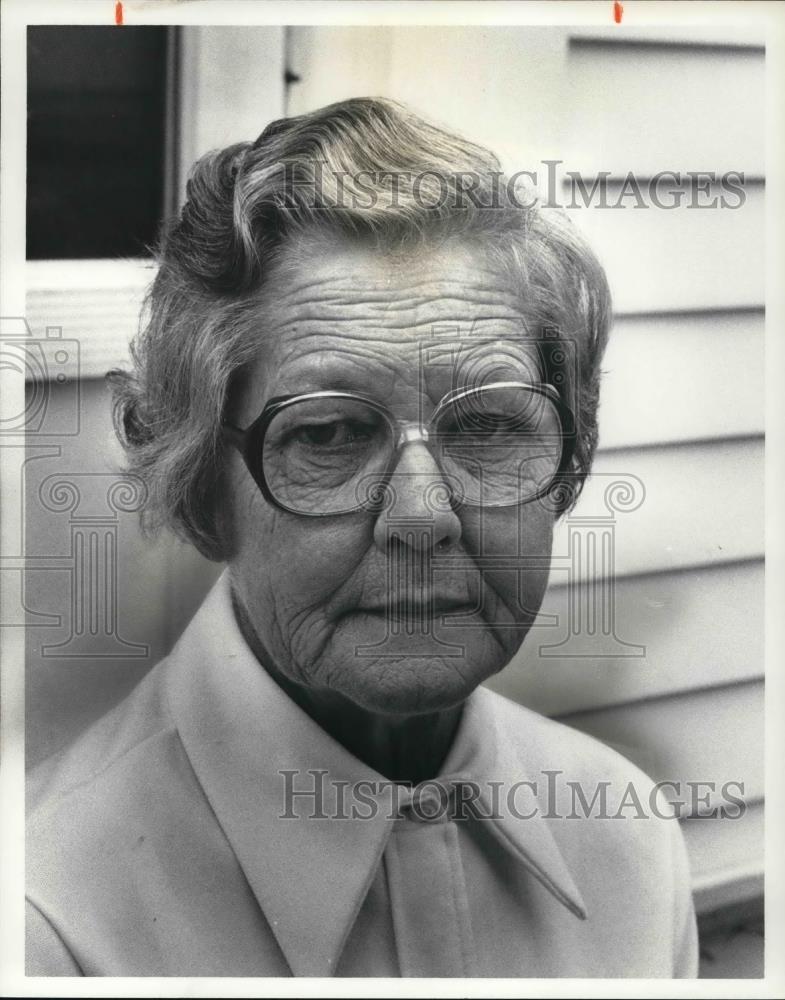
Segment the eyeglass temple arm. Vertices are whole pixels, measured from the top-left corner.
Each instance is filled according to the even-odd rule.
[[[221,425],[222,434],[237,447],[242,449],[245,444],[246,438],[246,432],[231,423],[226,422]]]

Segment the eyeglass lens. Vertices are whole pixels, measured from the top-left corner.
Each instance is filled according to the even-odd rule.
[[[302,399],[280,410],[267,427],[262,448],[263,471],[269,491],[284,507],[302,514],[331,514],[347,512],[379,501],[381,483],[395,461],[396,429],[383,412],[360,400],[337,397]],[[546,396],[523,387],[481,388],[456,400],[442,410],[430,431],[428,445],[454,498],[459,502],[492,506],[504,506],[527,501],[548,485],[558,469],[562,447],[561,425],[556,407]]]

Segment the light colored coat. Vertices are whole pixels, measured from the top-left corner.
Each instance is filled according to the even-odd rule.
[[[28,975],[151,976],[300,976],[689,977],[697,975],[696,929],[685,849],[678,825],[649,779],[625,759],[597,741],[480,688],[469,699],[438,785],[426,790],[419,810],[388,808],[390,785],[327,735],[280,690],[255,659],[234,621],[228,579],[224,573],[170,656],[151,671],[127,698],[83,735],[64,756],[43,766],[35,780],[35,803],[28,825]],[[481,788],[481,804],[497,789],[497,805],[469,816],[423,820],[439,788]],[[570,782],[578,784],[588,803],[605,782],[606,807],[586,813]],[[286,783],[304,794],[285,800]]]

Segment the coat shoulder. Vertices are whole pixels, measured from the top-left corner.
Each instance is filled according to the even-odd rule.
[[[596,738],[570,725],[544,716],[496,692],[482,690],[497,723],[498,738],[504,743],[508,757],[517,760],[522,768],[542,772],[554,772],[566,782],[608,782],[610,787],[625,788],[631,782],[648,791],[656,784],[640,767],[616,749]]]
[[[44,760],[29,772],[26,781],[27,812],[31,822],[54,803],[93,783],[100,775],[117,767],[127,755],[132,754],[149,741],[160,737],[173,729],[163,684],[167,660],[163,660],[146,674],[124,699],[84,730],[71,745]]]

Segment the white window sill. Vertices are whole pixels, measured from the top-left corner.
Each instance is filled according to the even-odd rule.
[[[127,365],[129,356],[129,343],[138,330],[140,312],[146,290],[156,274],[156,265],[152,259],[31,261],[26,264],[26,318],[32,337],[46,338],[48,328],[61,329],[61,337],[79,342],[79,378],[101,378],[113,367]]]

